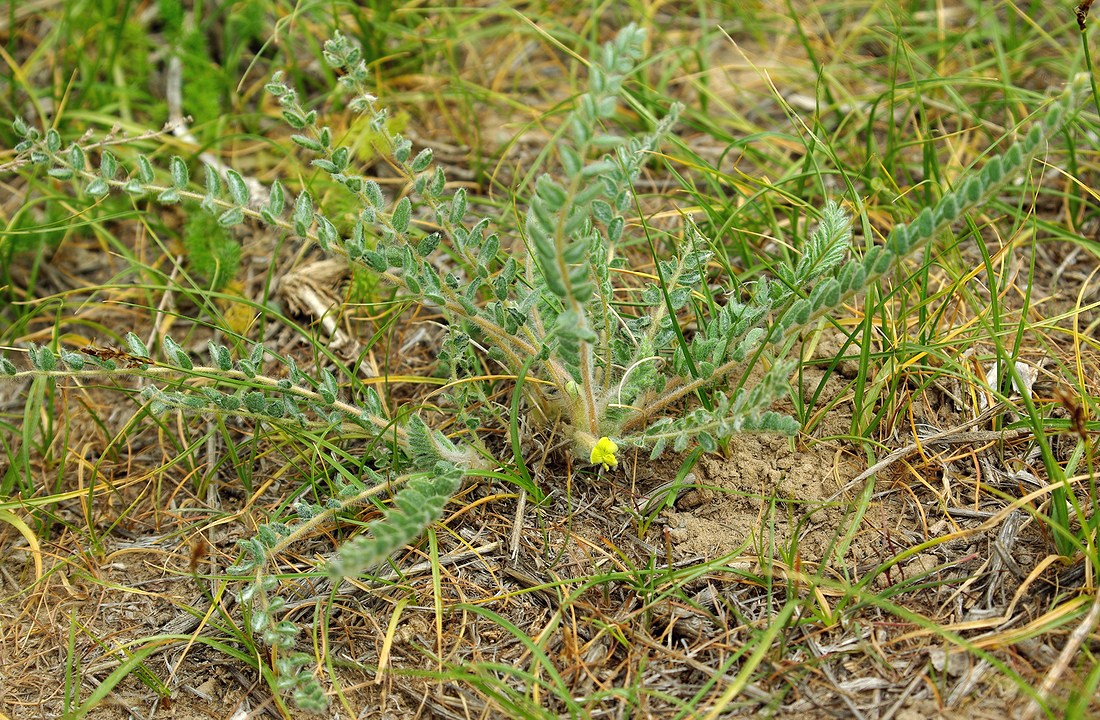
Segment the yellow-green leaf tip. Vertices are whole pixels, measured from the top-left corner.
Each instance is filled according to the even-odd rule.
[[[609,470],[617,467],[618,461],[616,455],[618,448],[615,442],[607,437],[602,437],[597,442],[591,452],[590,459],[590,463],[602,465],[604,470]]]

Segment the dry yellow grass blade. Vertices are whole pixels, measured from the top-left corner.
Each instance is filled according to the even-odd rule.
[[[7,523],[16,529],[26,540],[35,565],[35,584],[42,580],[43,573],[42,552],[36,536],[32,529],[18,516],[13,513],[6,510],[0,509],[0,521]]]

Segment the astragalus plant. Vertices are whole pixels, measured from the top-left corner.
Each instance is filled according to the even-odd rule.
[[[194,201],[228,227],[252,219],[299,238],[371,271],[406,301],[424,304],[441,314],[448,330],[440,355],[440,372],[476,378],[485,362],[514,379],[529,428],[555,428],[578,459],[608,469],[618,466],[620,447],[641,447],[653,455],[697,443],[710,451],[736,433],[753,430],[797,432],[797,421],[769,410],[785,390],[795,361],[789,357],[800,330],[841,304],[1021,173],[1076,106],[1079,82],[1002,156],[990,158],[983,169],[861,254],[852,251],[850,215],[836,202],[825,203],[796,263],[777,267],[772,277],[714,292],[710,262],[712,242],[687,221],[667,256],[658,256],[639,211],[635,182],[676,125],[679,108],[673,104],[645,137],[622,137],[614,129],[624,84],[642,56],[643,31],[630,25],[589,64],[589,91],[579,97],[554,138],[554,170],[537,178],[518,232],[474,211],[464,189],[451,190],[429,147],[418,151],[393,125],[369,86],[369,72],[356,47],[340,34],[325,44],[325,60],[337,70],[353,111],[367,114],[375,148],[404,181],[392,195],[356,171],[352,152],[278,74],[266,85],[294,132],[291,139],[354,200],[354,216],[330,216],[304,187],[295,196],[278,180],[258,199],[240,173],[204,166],[202,188],[192,183],[189,162],[173,156],[164,182],[148,158],[137,156],[129,174],[105,145],[65,145],[56,129],[42,133],[21,119],[15,121],[23,157],[95,198],[113,192],[153,197],[164,204]],[[395,490],[389,514],[343,546],[326,569],[335,578],[367,572],[435,520],[468,471],[516,462],[493,448],[478,432],[506,415],[469,417],[458,396],[450,409],[465,430],[449,439],[418,417],[393,418],[373,390],[355,401],[341,399],[341,382],[324,368],[312,376],[257,344],[247,357],[234,360],[228,348],[211,342],[209,363],[199,364],[172,338],[164,338],[158,355],[129,333],[126,350],[112,356],[80,349],[32,347],[30,371],[0,359],[0,371],[12,377],[127,373],[149,378],[143,397],[155,413],[172,409],[242,415],[264,423],[323,430],[331,436],[376,441],[378,468],[388,471],[359,480],[345,479],[326,504],[297,503],[297,519],[270,522],[243,545],[240,561],[230,571],[252,579],[240,595],[255,636],[284,650],[278,662],[283,684],[305,708],[323,708],[325,696],[308,671],[309,657],[292,652],[299,627],[280,616],[286,603],[268,566],[273,555],[339,513]],[[650,247],[650,272],[636,271],[626,247]],[[456,391],[488,397],[490,388],[466,381]],[[286,365],[285,373],[264,372],[272,362]],[[380,453],[395,438],[395,451]]]

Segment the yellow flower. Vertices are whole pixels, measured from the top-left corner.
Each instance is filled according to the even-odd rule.
[[[591,451],[590,459],[590,463],[602,465],[604,470],[609,470],[617,467],[618,461],[615,455],[618,449],[617,444],[607,437],[601,437]]]

